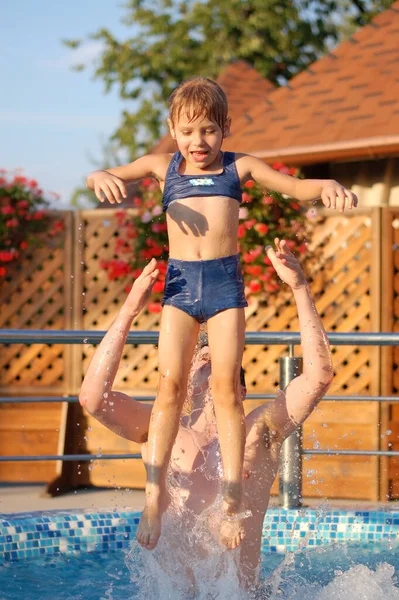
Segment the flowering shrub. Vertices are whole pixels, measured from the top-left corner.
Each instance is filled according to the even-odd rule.
[[[39,187],[37,182],[22,176],[9,174],[4,170],[0,170],[0,278],[6,277],[9,267],[13,262],[17,261],[23,251],[29,248],[44,244],[43,233],[51,239],[63,230],[63,221],[51,219],[46,209],[48,202],[44,197],[43,192]]]
[[[265,246],[273,243],[275,236],[286,239],[290,248],[301,261],[307,251],[307,241],[317,214],[314,207],[307,211],[294,200],[272,191],[267,192],[252,180],[244,184],[243,199],[239,214],[238,240],[247,299],[256,296],[261,300],[280,289],[276,273],[264,251]],[[123,210],[116,212],[120,232],[115,243],[115,254],[118,258],[101,262],[101,266],[107,271],[109,279],[113,280],[127,277],[136,278],[144,266],[153,257],[157,258],[160,275],[153,289],[153,302],[148,306],[149,312],[157,312],[161,310],[160,302],[163,294],[168,254],[168,244],[166,220],[161,207],[161,193],[157,183],[151,179],[144,179],[138,193],[133,199],[133,204],[136,209],[134,216]],[[288,167],[281,163],[274,163],[273,168],[289,175],[299,177],[299,170]]]

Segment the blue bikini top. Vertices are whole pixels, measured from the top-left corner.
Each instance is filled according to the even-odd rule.
[[[242,194],[240,181],[235,163],[235,152],[224,152],[222,160],[223,171],[219,174],[199,175],[180,175],[178,171],[183,157],[179,151],[173,155],[166,174],[162,201],[163,211],[166,212],[171,203],[175,201],[190,197],[207,196],[220,196],[229,197],[234,199],[241,203],[242,199]]]

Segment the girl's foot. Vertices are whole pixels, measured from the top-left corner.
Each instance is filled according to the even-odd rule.
[[[230,549],[234,549],[238,547],[244,539],[246,534],[244,524],[245,519],[251,515],[251,511],[232,512],[230,507],[224,510],[220,526],[220,540],[223,545]]]
[[[137,540],[140,545],[149,550],[154,549],[157,543],[161,533],[161,527],[162,517],[168,504],[166,492],[164,495],[151,493],[149,496],[151,496],[151,500],[147,500],[141,516],[136,535]]]

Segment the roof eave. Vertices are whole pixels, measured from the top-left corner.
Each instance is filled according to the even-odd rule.
[[[384,136],[354,140],[342,142],[336,142],[329,144],[321,144],[306,146],[296,146],[279,149],[249,152],[251,154],[263,159],[267,162],[271,162],[280,161],[289,164],[302,165],[329,162],[351,161],[362,159],[372,160],[378,158],[399,154],[399,135]]]

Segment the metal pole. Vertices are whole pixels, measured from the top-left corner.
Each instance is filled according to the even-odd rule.
[[[279,498],[280,504],[284,509],[296,508],[300,507],[302,503],[302,428],[300,427],[284,441],[281,449],[279,471]],[[301,357],[294,357],[290,349],[290,356],[286,357],[280,358],[280,389],[284,390],[293,379],[302,373],[302,366],[303,362]]]

